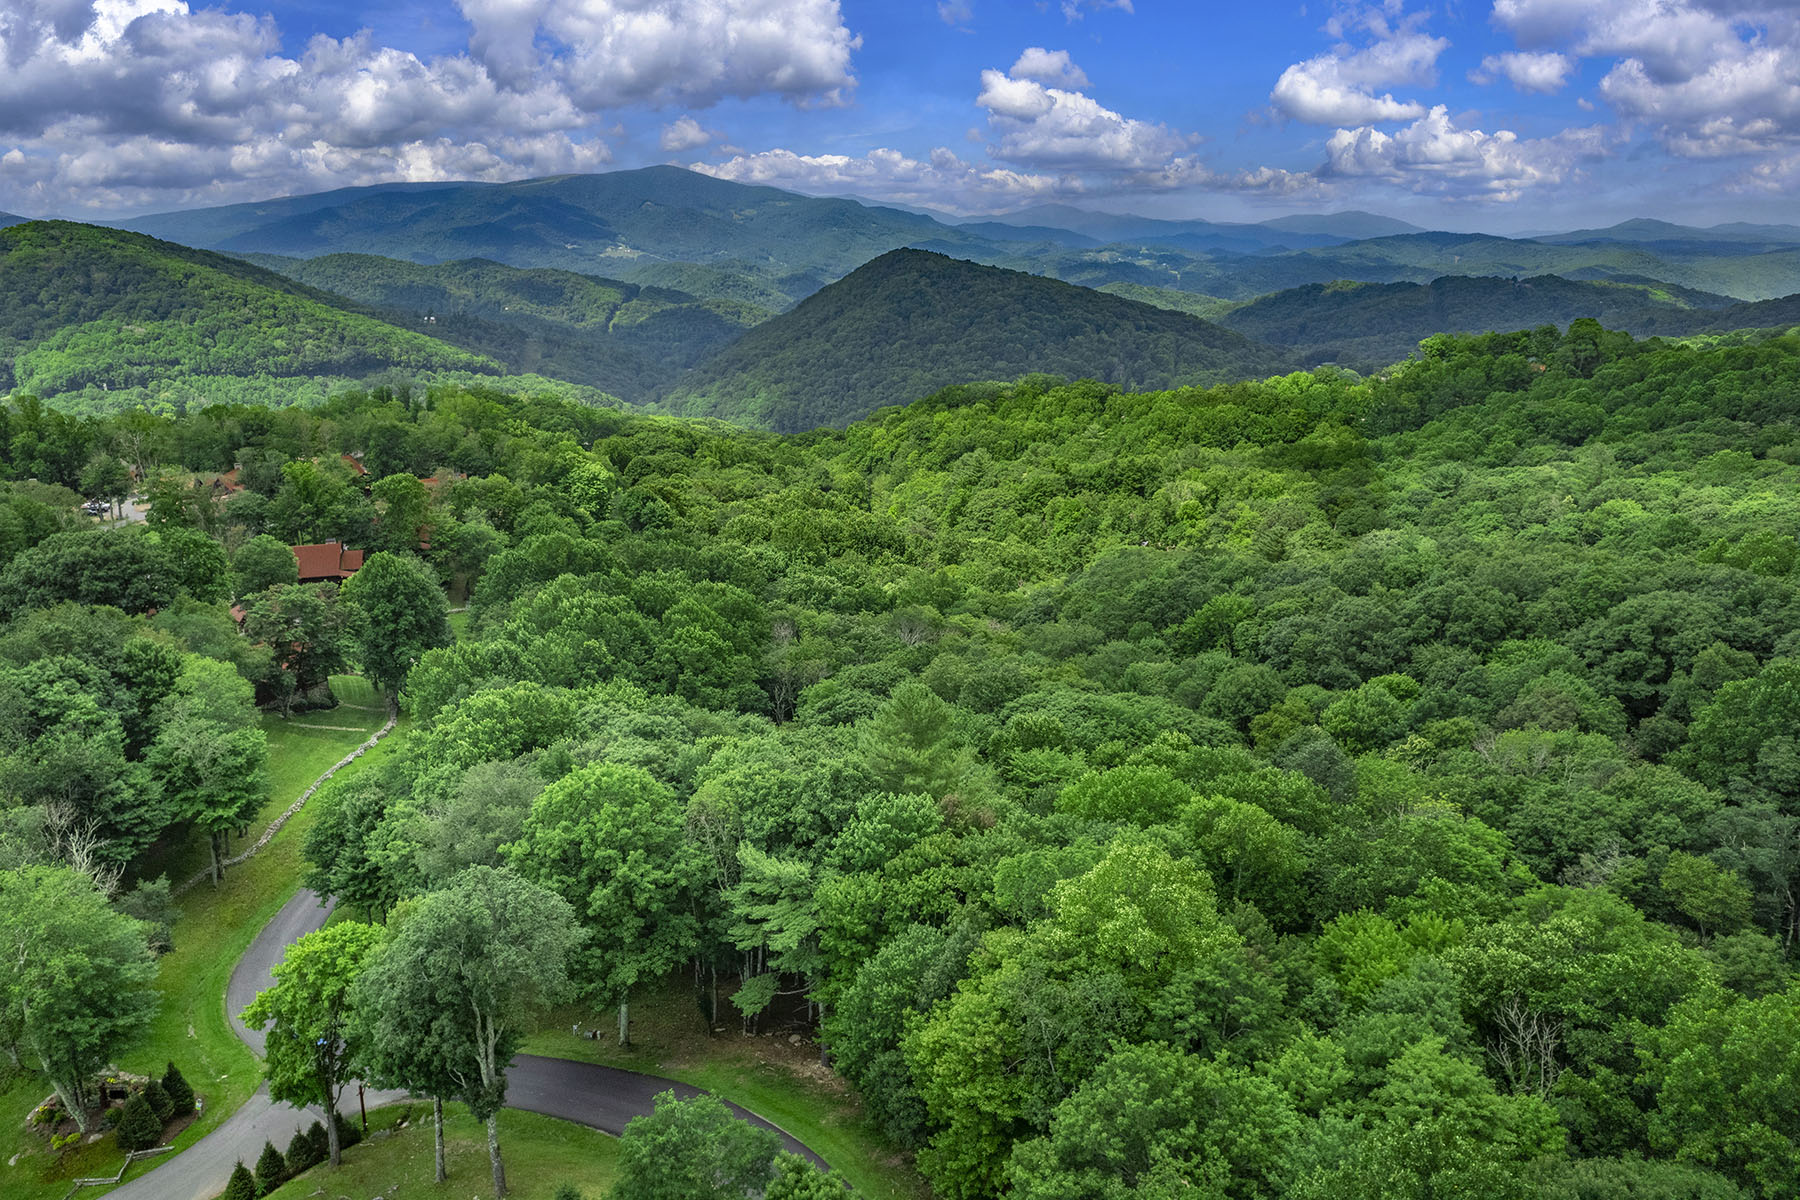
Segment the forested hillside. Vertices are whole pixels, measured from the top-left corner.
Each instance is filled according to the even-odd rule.
[[[238,260],[133,234],[64,222],[33,222],[0,230],[0,387],[112,411],[147,402],[165,404],[186,378],[211,377],[254,382],[317,376],[360,378],[390,367],[500,373],[500,363],[362,314],[331,306],[329,297]]]
[[[306,284],[374,308],[395,321],[505,363],[520,373],[536,373],[596,387],[632,402],[653,400],[685,369],[771,315],[768,310],[732,300],[701,300],[690,294],[558,270],[514,268],[486,260],[472,259],[427,266],[385,257],[343,254],[307,259],[251,255],[248,260]]]
[[[1374,380],[1332,371],[1149,394],[1041,378],[958,386],[838,431],[786,437],[452,387],[347,393],[314,410],[235,408],[98,422],[9,405],[0,450],[11,484],[0,528],[0,702],[18,745],[56,749],[8,757],[6,861],[57,860],[30,817],[64,801],[105,821],[110,857],[141,871],[146,832],[194,817],[157,766],[171,676],[232,667],[272,703],[319,695],[293,678],[320,646],[400,687],[410,745],[327,795],[306,840],[313,886],[376,918],[407,899],[512,876],[561,896],[588,934],[571,961],[589,1020],[668,989],[721,1025],[818,1038],[860,1103],[945,1200],[1211,1195],[1237,1200],[1788,1198],[1800,1190],[1800,987],[1792,963],[1800,926],[1800,336],[1709,348],[1643,343],[1580,320],[1569,330],[1430,339],[1420,358]],[[65,494],[97,460],[123,455],[201,471],[246,463],[254,488],[227,503],[166,487],[148,530],[79,530]],[[265,534],[362,540],[385,582],[324,592],[270,575]],[[472,587],[469,637],[367,617],[423,578]],[[376,479],[366,494],[332,464],[349,451]],[[235,595],[253,618],[238,636],[220,602]],[[343,923],[365,945],[400,935]]]
[[[1573,281],[1554,276],[1509,279],[1447,276],[1425,284],[1362,284],[1343,282],[1309,285],[1258,298],[1213,318],[1250,338],[1294,349],[1309,362],[1333,362],[1365,371],[1380,368],[1411,355],[1421,341],[1437,333],[1481,333],[1553,325],[1562,330],[1576,319],[1591,318],[1640,336],[1690,334],[1725,319],[1730,298],[1647,281],[1598,283]],[[1740,319],[1733,328],[1756,323]]]
[[[1133,387],[1200,384],[1272,374],[1287,366],[1284,354],[1196,318],[1022,273],[997,270],[919,250],[887,253],[783,315],[759,326],[681,379],[661,406],[669,411],[788,431],[843,424],[887,404],[919,397],[955,382],[1045,372]]]

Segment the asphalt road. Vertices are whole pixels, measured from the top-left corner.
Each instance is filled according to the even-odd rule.
[[[508,1070],[508,1106],[582,1124],[617,1135],[631,1118],[651,1111],[653,1097],[669,1089],[685,1099],[702,1094],[701,1089],[662,1078],[592,1064],[520,1054]],[[265,1086],[218,1128],[145,1174],[103,1194],[110,1200],[208,1200],[221,1194],[237,1161],[253,1165],[266,1140],[284,1150],[295,1132],[317,1120],[316,1110],[301,1110],[271,1101]],[[283,959],[289,943],[325,925],[332,905],[303,889],[270,920],[235,967],[225,995],[229,1018],[240,1037],[261,1055],[265,1042],[264,1032],[244,1026],[238,1015],[260,990],[272,984],[271,968]],[[824,1161],[799,1141],[758,1116],[732,1105],[739,1116],[780,1133],[786,1148],[824,1166]],[[368,1107],[404,1100],[407,1093],[368,1091]],[[356,1112],[358,1095],[352,1086],[340,1106],[348,1113]]]

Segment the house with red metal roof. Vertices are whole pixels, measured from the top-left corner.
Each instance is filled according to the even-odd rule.
[[[302,583],[331,581],[340,582],[356,572],[363,565],[365,551],[353,550],[334,540],[319,544],[292,546],[298,565],[298,581]]]

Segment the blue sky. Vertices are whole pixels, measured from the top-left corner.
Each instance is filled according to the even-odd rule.
[[[1295,212],[1365,208],[1435,227],[1506,231],[1600,224],[1638,215],[1690,221],[1800,220],[1800,14],[1793,0],[1459,0],[1433,7],[1400,3],[1168,3],[1152,0],[331,0],[203,5],[174,0],[3,0],[0,16],[0,207],[30,215],[109,216],[403,179],[503,179],[674,162],[737,180],[979,214],[1050,202],[1159,215],[1246,221]]]

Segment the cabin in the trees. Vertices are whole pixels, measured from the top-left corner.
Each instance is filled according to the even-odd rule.
[[[292,546],[298,565],[298,581],[302,583],[319,582],[341,582],[357,571],[363,564],[365,551],[353,550],[336,541],[329,540],[320,544]]]

